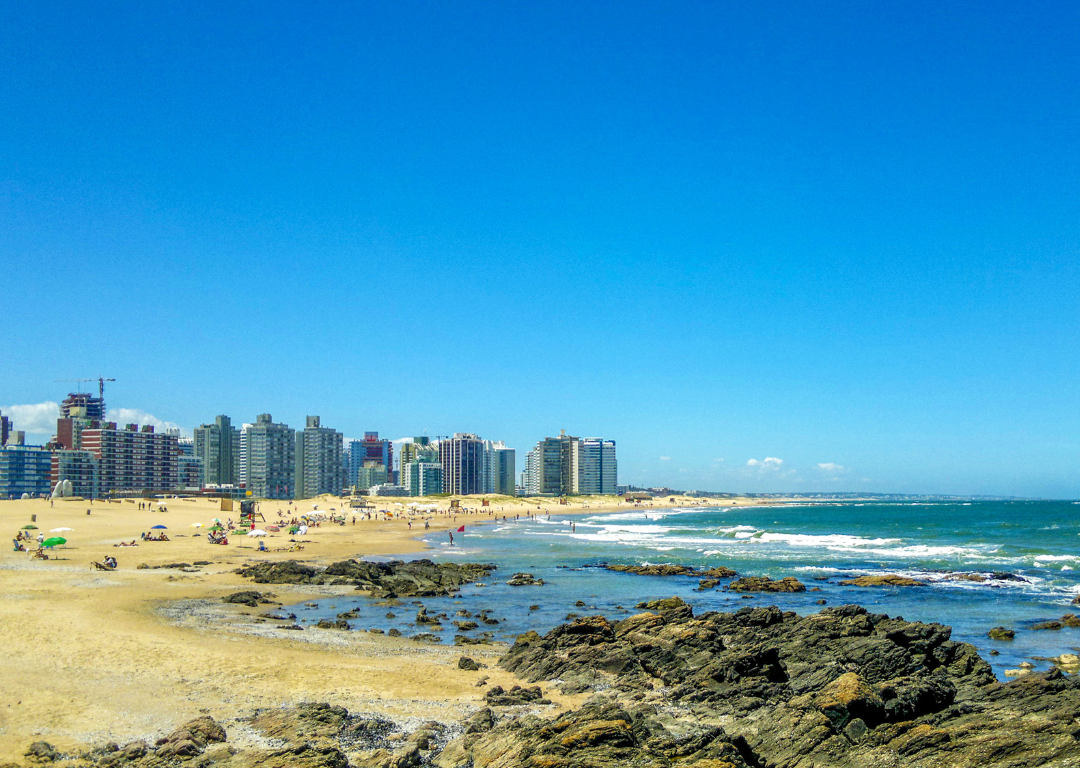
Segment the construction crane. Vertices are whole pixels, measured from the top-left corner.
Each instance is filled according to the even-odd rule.
[[[99,397],[103,399],[104,382],[114,382],[115,378],[96,377],[98,378],[85,378],[65,380],[54,380],[59,383],[77,383],[80,385],[77,390],[81,391],[81,384],[86,382],[99,381]]]

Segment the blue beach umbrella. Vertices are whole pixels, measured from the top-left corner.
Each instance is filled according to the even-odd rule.
[[[151,527],[152,531],[154,529],[167,529],[167,526],[158,524],[160,525],[155,525]]]

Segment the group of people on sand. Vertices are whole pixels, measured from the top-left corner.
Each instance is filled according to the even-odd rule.
[[[163,532],[157,534],[147,533],[145,532],[141,534],[141,538],[143,541],[156,542],[170,541],[169,537]]]
[[[14,551],[28,551],[34,542],[34,538],[31,532],[19,530],[13,540]],[[40,532],[36,536],[37,549],[43,549],[44,534]]]
[[[208,542],[212,544],[220,544],[227,545],[228,541],[227,534],[223,531],[208,531],[207,536]]]

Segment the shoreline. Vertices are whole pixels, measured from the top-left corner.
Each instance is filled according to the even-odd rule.
[[[228,719],[243,711],[280,706],[291,701],[331,701],[359,711],[385,711],[386,716],[423,716],[474,709],[482,702],[473,675],[455,668],[461,653],[488,656],[480,647],[435,649],[418,642],[366,634],[349,654],[295,639],[201,629],[168,621],[160,611],[187,600],[215,600],[253,585],[232,572],[244,562],[295,560],[321,565],[350,558],[423,555],[432,548],[398,518],[311,528],[301,551],[260,553],[245,541],[230,539],[229,546],[212,546],[192,523],[228,517],[210,500],[166,500],[169,512],[139,510],[135,502],[91,503],[81,500],[0,500],[0,518],[10,535],[29,523],[48,536],[53,528],[67,527],[68,544],[44,562],[7,549],[0,561],[0,620],[10,629],[5,642],[14,663],[0,681],[0,755],[21,755],[31,741],[46,740],[61,748],[157,736],[202,713]],[[492,509],[510,515],[539,510],[538,514],[600,514],[639,508],[588,501],[564,506],[542,498],[495,503]],[[430,531],[494,522],[494,516],[472,513],[448,514],[448,500],[441,498]],[[269,590],[296,600],[326,598],[327,594],[269,585]],[[140,542],[139,533],[159,524],[167,525],[168,542]],[[90,561],[102,561],[107,554],[119,559],[118,571],[91,571]],[[343,500],[321,498],[291,505],[342,509]],[[680,499],[673,503],[663,500],[639,509],[686,507],[701,500]],[[491,665],[492,684],[514,684],[514,678]],[[177,563],[207,562],[192,573],[160,566]],[[267,525],[287,503],[264,502]],[[290,543],[287,533],[267,537],[271,549]],[[242,606],[222,605],[222,611],[242,613]],[[138,547],[113,546],[135,538]],[[311,628],[304,633],[335,632]]]

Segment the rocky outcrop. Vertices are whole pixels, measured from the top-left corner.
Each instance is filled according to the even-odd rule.
[[[575,766],[612,765],[851,766],[1040,766],[1080,760],[1080,742],[1074,719],[1080,716],[1080,682],[1057,671],[1027,674],[1014,683],[1000,684],[972,646],[951,641],[949,627],[893,619],[855,606],[841,606],[803,617],[771,607],[696,616],[685,602],[675,598],[642,604],[649,610],[616,622],[597,616],[579,618],[542,636],[532,631],[521,636],[499,664],[528,682],[559,681],[565,690],[596,690],[589,704],[552,720],[504,717],[482,733],[467,734],[447,747],[435,763],[441,766]]]
[[[893,574],[888,574],[884,575],[865,575],[857,578],[839,581],[840,585],[849,586],[867,587],[884,586],[892,586],[917,587],[926,586],[926,583],[918,580]]]
[[[1015,631],[1002,627],[994,627],[987,634],[991,639],[1000,640],[1013,640],[1015,636]]]
[[[433,762],[440,768],[513,768],[527,766],[531,768],[654,768],[677,766],[688,768],[748,768],[738,749],[719,727],[695,723],[681,723],[669,730],[670,719],[608,701],[597,701],[561,715],[553,720],[529,715],[495,724],[489,709],[483,711],[484,719],[460,739],[450,744]]]
[[[739,592],[786,592],[790,593],[806,591],[806,586],[793,577],[785,577],[779,580],[773,580],[767,577],[758,576],[743,577],[729,584],[727,589]]]
[[[707,569],[700,569],[690,566],[678,564],[635,565],[604,564],[604,568],[609,571],[629,573],[638,575],[655,576],[688,576],[698,578],[710,578],[715,579],[730,578],[737,575],[735,571],[725,567],[719,566]]]
[[[249,590],[233,593],[222,598],[223,603],[240,604],[252,607],[257,607],[261,604],[281,604],[271,599],[274,595],[271,593],[264,593]]]
[[[507,586],[527,586],[534,585],[541,586],[545,583],[543,579],[534,577],[534,575],[530,573],[519,572],[514,574],[507,582]]]
[[[475,582],[495,569],[493,565],[469,563],[435,563],[426,559],[411,561],[370,562],[351,560],[337,562],[322,570],[294,561],[254,563],[237,569],[236,573],[259,583],[282,584],[324,584],[353,585],[359,590],[368,590],[373,597],[382,598],[448,596],[458,591],[463,584]]]

